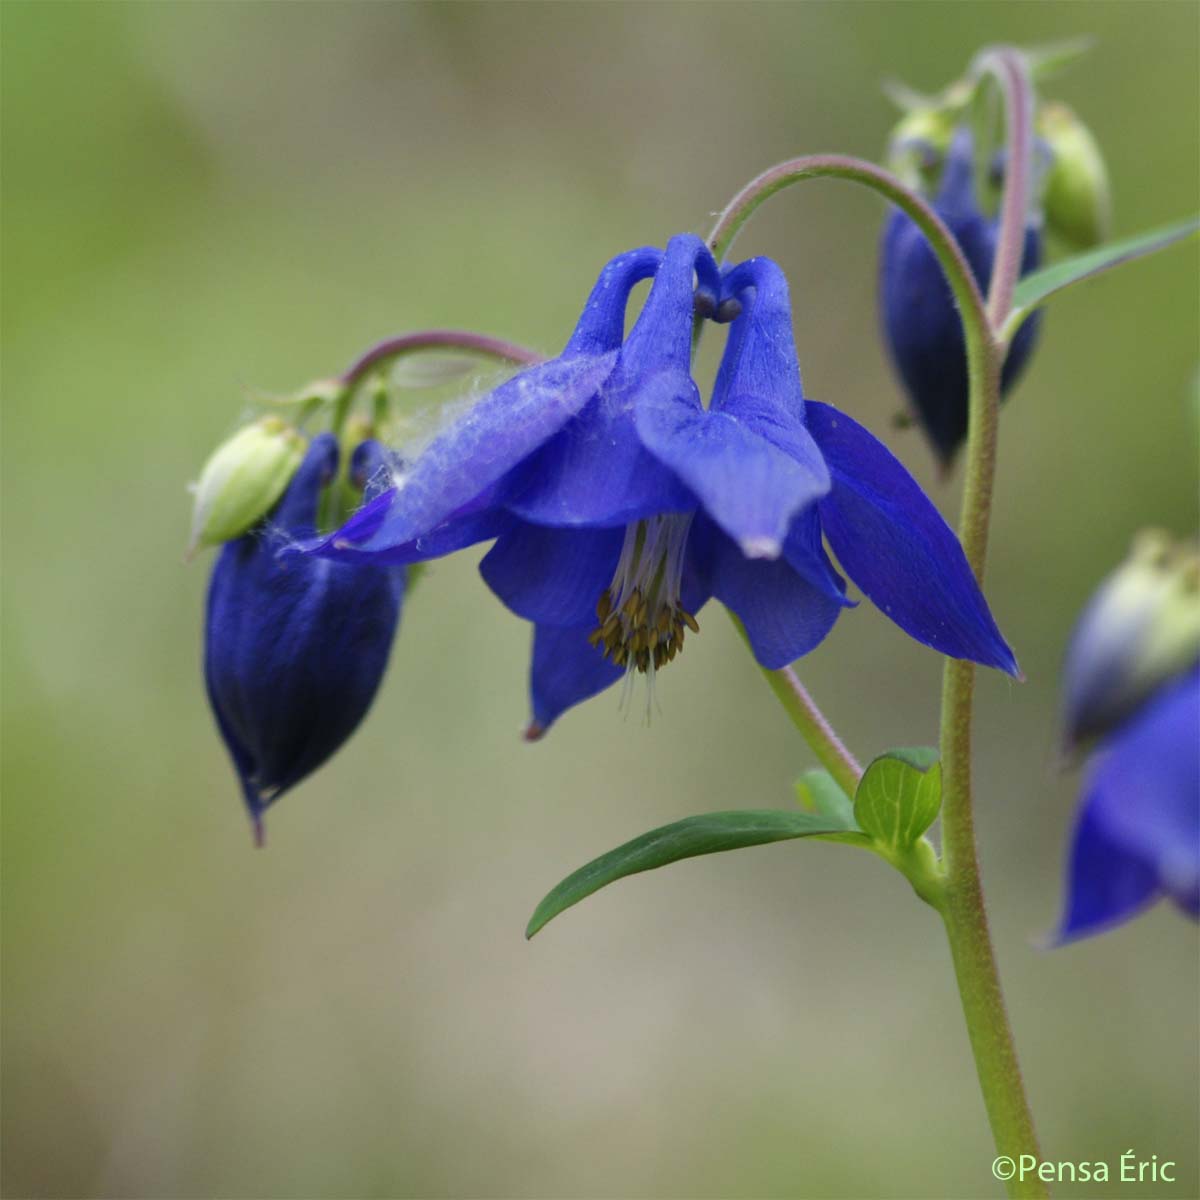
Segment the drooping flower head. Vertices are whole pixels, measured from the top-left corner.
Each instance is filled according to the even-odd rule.
[[[321,493],[334,477],[338,456],[337,440],[329,433],[315,438],[271,517],[250,532],[223,547],[213,569],[208,595],[204,655],[205,678],[211,707],[242,785],[246,806],[261,841],[262,815],[275,800],[323,764],[350,736],[366,714],[382,678],[399,618],[404,586],[405,569],[381,564],[354,565],[278,553],[289,540],[313,537]],[[367,441],[356,450],[351,473],[361,486],[379,467],[381,448]]]
[[[1161,898],[1170,898],[1187,914],[1200,921],[1200,671],[1192,670],[1161,688],[1102,744],[1087,765],[1081,803],[1069,858],[1067,892],[1063,914],[1054,939],[1058,945],[1110,929],[1138,914]]]
[[[1079,621],[1067,656],[1065,718],[1067,747],[1096,743],[1085,768],[1082,798],[1070,852],[1067,895],[1055,941],[1062,943],[1103,931],[1131,917],[1164,895],[1174,900],[1185,912],[1200,920],[1200,558],[1194,546],[1173,545],[1164,533],[1149,531],[1136,538],[1129,560],[1101,585]]]
[[[949,465],[968,432],[968,379],[965,344],[961,321],[936,256],[922,232],[906,214],[895,209],[883,228],[880,262],[880,314],[886,342],[916,416],[944,465]],[[940,188],[932,204],[958,242],[981,290],[987,293],[999,236],[998,220],[982,214],[975,193],[972,138],[965,127],[957,132],[947,153]],[[1024,322],[1011,345],[1002,371],[1001,390],[1004,396],[1019,377],[1035,345],[1040,323],[1040,312]],[[1042,259],[1041,227],[1032,223],[1026,230],[1020,274],[1037,269]]]
[[[565,354],[504,384],[441,435],[398,483],[331,537],[309,548],[316,554],[412,562],[493,536],[497,541],[480,566],[486,582],[511,610],[535,624],[532,676],[533,732],[540,732],[567,708],[635,670],[652,676],[677,656],[701,606],[714,595],[739,615],[760,664],[781,667],[816,647],[849,601],[823,545],[823,534],[846,571],[878,606],[911,635],[936,649],[1015,672],[1013,656],[997,630],[954,535],[903,467],[865,429],[830,407],[804,401],[796,356],[786,280],[777,265],[762,257],[732,267],[721,277],[701,240],[682,234],[664,252],[639,251],[610,263]],[[696,311],[733,324],[708,408],[690,374],[692,323]],[[629,279],[654,274],[649,296],[627,340],[620,342]],[[572,350],[603,314],[603,338],[587,337],[586,369]]]

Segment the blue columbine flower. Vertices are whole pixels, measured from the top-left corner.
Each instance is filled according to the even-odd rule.
[[[1056,940],[1061,943],[1099,932],[1125,920],[1166,894],[1187,912],[1200,919],[1200,554],[1194,543],[1176,542],[1160,530],[1139,533],[1125,562],[1102,583],[1083,612],[1072,635],[1064,672],[1064,741],[1069,750],[1091,742],[1096,747],[1087,764],[1082,802],[1070,854],[1068,893]]]
[[[881,243],[880,278],[881,321],[892,358],[919,420],[943,464],[949,465],[968,432],[968,377],[962,324],[935,254],[920,229],[899,209],[886,222]],[[998,222],[983,215],[975,198],[972,139],[965,127],[956,134],[946,159],[942,182],[933,205],[960,245],[978,284],[987,292],[998,240]],[[1040,322],[1040,312],[1023,323],[1011,346],[1002,371],[1002,396],[1014,384],[1033,350]],[[1042,251],[1041,229],[1032,225],[1026,231],[1021,268],[1022,276],[1040,266]]]
[[[357,567],[325,560],[277,554],[283,541],[313,536],[321,491],[334,477],[338,456],[337,439],[327,433],[316,438],[270,519],[224,547],[215,563],[208,594],[204,662],[207,690],[216,721],[239,776],[257,839],[262,840],[262,814],[277,798],[320,766],[345,742],[366,714],[381,680],[399,618],[405,575],[403,567],[367,564]],[[382,457],[378,444],[366,441],[356,450],[351,473],[359,484],[374,473]]]
[[[1194,919],[1200,919],[1200,670],[1193,669],[1165,685],[1103,743],[1088,764],[1082,802],[1070,853],[1068,891],[1064,913],[1054,939],[1059,944],[1101,932],[1125,921],[1163,897],[1169,897]]]
[[[648,250],[613,260],[562,357],[508,381],[440,436],[397,485],[312,552],[385,561],[416,561],[490,536],[497,541],[480,566],[486,581],[507,606],[536,625],[531,682],[535,734],[569,707],[608,686],[631,669],[651,674],[676,657],[700,607],[714,595],[741,617],[757,660],[768,668],[786,665],[818,645],[849,601],[821,541],[823,533],[848,574],[889,617],[927,646],[1016,673],[1016,668],[952,532],[903,467],[864,428],[828,406],[806,402],[802,394],[784,274],[766,258],[742,263],[718,279],[715,262],[699,238],[673,237],[659,263]],[[696,310],[733,323],[710,406],[706,410],[689,372],[692,322]],[[627,342],[619,343],[630,279],[654,273],[654,284]],[[592,348],[581,366],[576,344]]]

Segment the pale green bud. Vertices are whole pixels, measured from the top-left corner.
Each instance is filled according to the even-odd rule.
[[[918,108],[907,113],[894,127],[888,139],[887,164],[890,170],[909,187],[921,191],[929,191],[936,182],[954,133],[955,119],[953,112],[940,108]]]
[[[208,459],[194,488],[194,502],[191,535],[187,554],[190,558],[200,546],[219,544],[239,537],[270,511],[282,494],[303,459],[307,440],[281,416],[266,416],[240,430],[220,446]]]
[[[1069,107],[1060,103],[1047,103],[1040,108],[1036,121],[1037,134],[1050,147],[1052,162],[1045,181],[1044,208],[1047,221],[1052,231],[1076,249],[1086,249],[1098,245],[1108,237],[1111,221],[1111,194],[1107,169],[1098,145],[1091,132]]]
[[[1200,550],[1195,543],[1176,542],[1160,530],[1146,530],[1138,535],[1125,562],[1102,583],[1078,622],[1069,648],[1065,668],[1065,733],[1069,745],[1106,733],[1130,716],[1160,685],[1200,660]]]

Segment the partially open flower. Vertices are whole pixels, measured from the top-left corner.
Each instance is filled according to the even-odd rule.
[[[242,784],[245,802],[260,840],[264,810],[323,763],[345,742],[366,714],[382,678],[399,618],[405,580],[404,568],[378,564],[356,566],[277,552],[289,540],[313,537],[322,490],[334,477],[338,453],[336,438],[325,433],[314,440],[281,501],[268,520],[224,547],[214,566],[208,594],[204,656],[206,685],[214,715]],[[364,443],[356,452],[351,472],[361,485],[374,474],[381,452],[375,443]]]

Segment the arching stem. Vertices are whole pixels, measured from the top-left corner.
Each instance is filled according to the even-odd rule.
[[[840,155],[817,155],[794,159],[768,169],[742,189],[721,214],[708,239],[719,262],[744,224],[765,199],[796,182],[823,177],[843,178],[868,187],[904,211],[924,233],[939,261],[963,321],[970,389],[966,473],[958,536],[978,581],[983,582],[995,469],[1000,373],[1004,355],[998,332],[1007,317],[1019,271],[1029,199],[1032,107],[1031,90],[1024,60],[1017,52],[1001,49],[982,55],[977,72],[996,77],[1005,91],[1009,168],[1002,207],[1000,240],[987,306],[958,244],[933,209],[888,172],[871,163]],[[980,1085],[998,1152],[1020,1162],[1022,1155],[1038,1155],[1038,1145],[1004,1003],[988,927],[975,844],[971,792],[971,735],[974,665],[949,659],[944,672],[941,730],[943,786],[942,829],[947,891],[942,911]],[[798,726],[817,729],[814,747],[842,743],[806,692]],[[1006,1183],[1010,1196],[1048,1196],[1041,1180],[1015,1177]],[[797,702],[786,681],[769,677],[773,688],[792,716]],[[828,730],[833,742],[825,741],[820,730]]]

